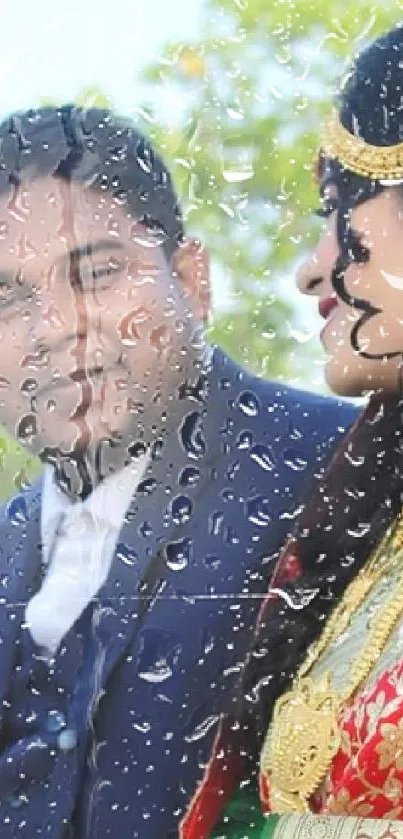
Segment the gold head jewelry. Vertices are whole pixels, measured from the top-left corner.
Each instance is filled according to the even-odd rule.
[[[365,681],[383,650],[397,622],[403,614],[403,572],[401,568],[403,544],[403,518],[399,516],[364,567],[349,585],[341,601],[329,618],[320,637],[311,647],[291,687],[275,704],[272,721],[262,750],[261,761],[261,773],[268,777],[272,813],[310,812],[310,799],[327,775],[332,762],[340,747],[341,737],[338,722],[340,711]],[[398,575],[390,597],[369,629],[367,640],[357,659],[351,664],[348,682],[343,691],[336,691],[332,686],[330,674],[326,673],[317,680],[310,678],[309,673],[324,651],[345,632],[357,610],[380,579],[397,571]]]
[[[337,112],[333,111],[332,115],[325,123],[320,144],[321,150],[325,157],[336,160],[346,169],[353,173],[375,181],[396,181],[403,180],[403,143],[387,146],[378,146],[370,145],[361,138],[349,132],[340,122]]]

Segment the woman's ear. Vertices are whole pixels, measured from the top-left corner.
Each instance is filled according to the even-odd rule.
[[[171,266],[177,277],[187,297],[191,300],[194,313],[196,318],[205,324],[208,322],[211,305],[210,268],[209,256],[206,247],[197,239],[186,239],[173,254]]]

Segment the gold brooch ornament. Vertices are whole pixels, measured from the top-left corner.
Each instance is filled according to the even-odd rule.
[[[342,125],[336,111],[335,110],[325,123],[320,144],[321,150],[325,157],[336,160],[346,169],[353,173],[375,181],[381,181],[394,182],[403,180],[403,143],[387,146],[378,146],[370,145],[361,138],[351,133]]]
[[[381,654],[397,621],[403,615],[403,571],[400,571],[403,545],[403,520],[399,517],[397,523],[390,529],[369,561],[348,587],[341,601],[328,620],[318,641],[312,645],[290,690],[277,700],[261,756],[261,773],[268,778],[272,813],[309,812],[311,798],[328,775],[332,762],[340,747],[341,739],[338,723],[340,711],[364,682]],[[392,587],[391,595],[370,627],[367,640],[359,656],[351,665],[348,683],[343,691],[335,691],[332,687],[330,674],[326,673],[314,681],[308,674],[323,652],[345,632],[353,616],[377,582],[392,570],[398,573],[396,585]]]
[[[285,694],[276,704],[272,724],[272,738],[270,786],[271,791],[270,798],[273,812],[309,811],[308,801],[321,783],[329,766],[340,746],[340,735],[337,721],[339,706],[338,696],[331,688],[329,676],[326,674],[320,681],[314,682],[308,678],[299,681],[294,689]]]

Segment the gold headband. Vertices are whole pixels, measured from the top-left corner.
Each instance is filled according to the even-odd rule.
[[[321,150],[325,156],[336,160],[346,169],[356,174],[375,181],[394,181],[403,180],[403,143],[389,146],[374,146],[367,143],[362,139],[346,130],[340,121],[336,112],[335,111],[325,124],[321,142]]]

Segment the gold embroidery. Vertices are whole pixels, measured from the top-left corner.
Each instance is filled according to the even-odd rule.
[[[396,805],[399,816],[402,809],[401,802],[403,793],[401,781],[397,778],[392,776],[386,778],[383,789],[385,797],[389,800]],[[390,818],[397,818],[397,815],[391,815]]]
[[[307,678],[297,684],[296,689],[287,693],[276,703],[273,720],[273,728],[276,732],[281,728],[281,736],[274,737],[272,751],[270,756],[271,776],[270,782],[272,811],[277,813],[302,810],[309,811],[307,802],[322,781],[330,762],[339,749],[340,737],[337,722],[338,696],[330,687],[329,677],[326,675],[317,684]],[[312,731],[316,732],[316,737],[312,738]]]
[[[367,677],[383,649],[397,620],[403,612],[403,570],[399,573],[397,586],[371,628],[363,652],[353,663],[346,689],[339,693],[331,688],[329,673],[314,683],[307,674],[329,644],[338,639],[350,623],[351,618],[375,584],[387,573],[399,566],[403,535],[401,518],[388,532],[378,549],[360,574],[352,581],[340,603],[329,619],[322,634],[316,643],[311,647],[291,689],[279,699],[275,706],[272,723],[263,747],[261,759],[261,772],[269,776],[269,784],[272,812],[283,813],[309,811],[309,800],[327,775],[333,759],[342,742],[337,722],[340,709],[353,695]]]
[[[360,801],[352,800],[350,794],[347,789],[341,788],[336,795],[330,797],[330,807],[332,815],[346,815],[366,817],[371,816],[373,812],[373,808],[368,801]]]
[[[380,770],[385,769],[394,764],[399,772],[403,770],[403,719],[400,719],[397,724],[389,723],[382,724],[380,728],[380,734],[383,740],[377,745],[376,750],[380,757],[379,764]]]

